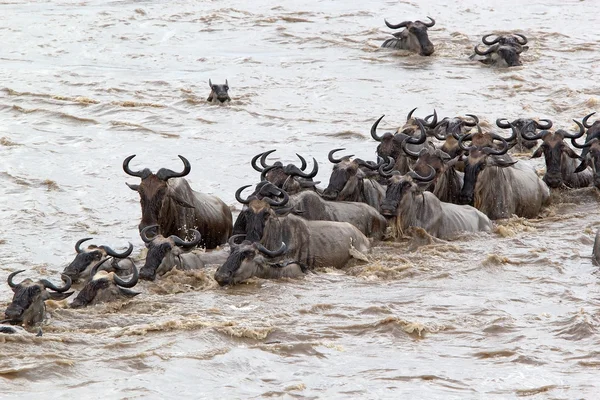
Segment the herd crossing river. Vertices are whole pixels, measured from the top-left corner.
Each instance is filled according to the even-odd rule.
[[[122,253],[131,241],[135,261],[143,264],[139,195],[125,185],[140,183],[122,170],[123,159],[136,153],[135,167],[181,169],[181,154],[192,164],[188,180],[195,190],[220,197],[236,216],[243,206],[234,197],[238,187],[257,183],[260,175],[249,164],[254,155],[275,148],[268,162],[298,163],[296,153],[319,162],[317,180],[324,189],[333,168],[326,155],[337,147],[364,160],[377,161],[370,126],[384,113],[378,132],[391,132],[403,124],[411,108],[419,118],[436,111],[440,118],[476,114],[483,129],[508,135],[494,124],[497,118],[550,118],[554,129],[576,132],[574,122],[599,109],[597,3],[590,1],[535,0],[524,2],[424,0],[420,2],[244,1],[44,1],[0,1],[0,175],[3,206],[0,210],[0,277],[25,269],[15,280],[46,278],[58,285],[60,273],[75,256],[74,243],[87,236]],[[9,399],[60,398],[368,398],[479,399],[483,398],[594,399],[599,395],[600,339],[598,272],[590,257],[599,221],[598,188],[578,189],[551,189],[550,204],[535,218],[512,217],[494,222],[491,232],[465,234],[448,241],[419,233],[374,245],[367,262],[342,269],[318,268],[300,279],[252,280],[244,284],[220,287],[213,277],[216,270],[172,271],[154,281],[141,281],[132,289],[141,293],[136,298],[71,309],[68,300],[48,300],[43,333],[0,334],[0,397]],[[527,36],[529,49],[520,53],[521,66],[503,68],[468,59],[485,34],[514,32]],[[427,32],[436,52],[427,57],[403,50],[379,48],[394,32],[383,22],[428,21],[436,20]],[[224,105],[208,103],[210,84],[228,84],[231,101]],[[511,153],[512,157],[544,174],[544,157],[530,159],[531,153]],[[5,282],[0,294],[2,310],[10,303],[13,293]]]

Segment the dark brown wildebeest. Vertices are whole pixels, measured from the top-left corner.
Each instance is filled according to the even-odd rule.
[[[133,252],[133,246],[130,242],[128,249],[122,253],[118,253],[108,246],[103,246],[89,245],[85,250],[80,247],[82,243],[93,238],[84,238],[77,241],[75,245],[75,249],[77,253],[74,260],[63,270],[63,274],[69,276],[74,283],[82,277],[88,277],[93,267],[106,257],[113,258],[110,264],[105,265],[104,269],[115,272],[120,271],[131,271],[133,265],[133,261],[127,258]]]
[[[482,42],[486,45],[491,47],[484,51],[480,51],[477,44],[474,49],[475,54],[471,56],[471,59],[477,59],[484,64],[500,66],[501,67],[509,67],[522,65],[520,58],[520,54],[529,48],[525,45],[528,40],[523,34],[501,35],[491,41],[487,40],[487,38],[495,34],[488,34],[483,37]],[[478,59],[475,55],[484,56],[484,59]]]
[[[385,218],[374,208],[367,204],[360,202],[338,201],[330,201],[322,199],[318,194],[312,191],[305,191],[289,197],[288,201],[285,200],[286,193],[282,190],[275,194],[275,199],[269,197],[269,195],[262,195],[258,196],[253,194],[246,199],[241,198],[241,192],[250,185],[239,188],[236,192],[236,199],[241,203],[247,206],[252,199],[264,199],[269,198],[272,207],[277,207],[278,201],[290,212],[303,218],[309,220],[313,220],[347,222],[355,226],[366,236],[379,240],[383,237],[387,224]],[[246,220],[251,211],[245,206],[238,219]],[[245,229],[240,229],[241,233],[245,232]],[[262,189],[266,191],[266,184]],[[270,193],[278,189],[273,190],[269,190]]]
[[[94,266],[90,273],[89,279],[73,301],[71,302],[70,307],[75,308],[85,307],[91,305],[123,299],[129,299],[141,293],[128,290],[137,284],[138,280],[138,271],[134,264],[132,271],[132,277],[127,281],[123,280],[112,272],[108,272],[104,270],[104,263],[110,259],[106,258]]]
[[[13,278],[18,274],[24,272],[24,270],[20,270],[14,272],[9,275],[7,281],[14,294],[11,304],[6,309],[4,322],[27,326],[33,326],[43,321],[45,317],[45,300],[61,300],[66,298],[73,294],[73,292],[67,292],[71,286],[71,279],[65,275],[61,276],[65,284],[61,287],[57,287],[46,279],[42,279],[36,282],[30,279],[26,279],[19,284],[13,283]],[[52,293],[48,289],[53,291]]]
[[[226,80],[225,84],[213,84],[209,78],[209,84],[211,91],[206,101],[216,104],[223,104],[231,101],[230,96],[229,98],[228,92],[229,88],[227,80]]]
[[[391,24],[386,20],[384,20],[386,25],[391,29],[406,28],[399,32],[393,33],[394,38],[388,39],[382,44],[381,48],[388,48],[406,50],[417,52],[421,55],[425,56],[429,56],[434,53],[434,46],[428,37],[427,29],[435,25],[435,19],[428,17],[431,21],[428,23],[417,21],[405,21],[398,24]]]
[[[502,143],[502,148],[498,149],[488,143],[479,145],[475,143],[468,148],[464,146],[464,141],[470,140],[470,135],[465,135],[459,141],[459,145],[466,153],[464,182],[459,199],[460,204],[473,205],[493,220],[495,219],[508,218],[515,214],[520,217],[533,218],[538,215],[542,207],[548,203],[550,194],[548,186],[537,176],[534,168],[521,162],[517,163],[508,159],[501,157],[508,152],[509,146],[506,140],[499,137]],[[513,135],[517,129],[513,127]]]
[[[318,164],[315,158],[313,158],[313,167],[312,171],[308,173],[304,171],[307,166],[306,160],[298,154],[296,154],[302,162],[300,168],[292,164],[284,165],[278,161],[271,165],[266,164],[266,157],[277,150],[270,150],[254,156],[251,162],[252,167],[257,171],[261,173],[261,181],[268,181],[292,195],[304,190],[315,190],[315,185],[319,183],[312,180],[318,174]],[[257,165],[257,161],[259,157],[262,168]]]
[[[444,143],[439,148],[452,159],[463,153],[462,152],[458,145],[458,139],[462,136],[466,134],[469,129],[475,126],[479,123],[479,118],[472,114],[465,114],[473,119],[473,122],[461,117],[450,118],[446,117],[441,120],[431,131],[432,136]]]
[[[582,145],[578,144],[575,139],[570,140],[574,147],[583,149],[581,155],[582,162],[575,170],[576,173],[585,170],[589,164],[593,171],[593,182],[594,186],[600,189],[600,120],[595,121],[593,124],[589,124],[588,119],[596,113],[594,112],[583,118],[582,125],[588,129],[587,131],[585,143]]]
[[[192,190],[187,180],[183,178],[189,174],[191,170],[190,164],[186,158],[179,155],[184,165],[184,170],[178,173],[162,167],[155,175],[147,168],[140,171],[132,171],[129,167],[129,163],[136,155],[131,155],[123,161],[123,170],[129,175],[141,178],[141,183],[137,185],[127,184],[131,189],[139,193],[142,210],[142,217],[139,227],[140,231],[150,225],[158,225],[158,229],[149,233],[160,234],[166,237],[173,235],[184,237],[189,229],[196,229],[202,234],[201,246],[211,249],[221,244],[226,243],[232,231],[232,213],[228,206],[217,197],[205,194]]]
[[[588,187],[592,182],[593,178],[593,174],[591,170],[587,168],[580,172],[575,172],[580,156],[565,142],[565,138],[574,140],[582,136],[586,132],[584,127],[579,121],[573,120],[579,125],[580,129],[578,133],[573,134],[561,129],[552,132],[545,130],[539,132],[533,136],[529,136],[525,135],[525,139],[534,140],[542,139],[542,143],[532,155],[532,158],[537,158],[544,155],[546,167],[546,172],[543,178],[544,182],[551,188],[557,188],[564,185],[568,187],[575,188]]]
[[[308,268],[304,265],[295,261],[271,262],[271,260],[284,254],[287,249],[287,245],[283,242],[278,250],[272,251],[267,249],[259,243],[255,242],[245,241],[240,244],[235,244],[233,235],[230,241],[231,252],[228,258],[215,272],[214,279],[218,282],[220,286],[233,285],[243,282],[253,277],[264,279],[295,278],[302,276],[308,272]]]
[[[322,196],[325,200],[334,201],[341,201],[360,202],[365,203],[378,210],[382,199],[385,195],[385,189],[374,179],[369,178],[360,167],[376,170],[383,164],[383,159],[377,164],[369,163],[359,159],[350,160],[352,155],[347,156],[337,159],[333,158],[334,153],[345,149],[341,148],[330,151],[328,157],[329,161],[334,164],[327,188],[323,192]]]
[[[422,228],[433,236],[441,238],[449,238],[461,232],[468,232],[491,231],[492,224],[488,217],[473,207],[442,202],[432,193],[419,188],[420,183],[428,184],[435,178],[436,172],[432,166],[427,176],[422,176],[412,171],[404,175],[398,174],[383,174],[389,178],[386,193],[386,197],[381,206],[381,213],[392,220],[390,224],[394,237],[400,238],[409,227],[417,227]]]
[[[506,129],[511,129],[511,124],[515,127],[518,133],[516,139],[516,145],[512,148],[518,152],[527,152],[534,148],[537,144],[537,140],[529,140],[525,137],[532,137],[536,135],[536,129],[549,130],[553,125],[552,121],[548,119],[541,119],[537,120],[524,118],[520,118],[515,120],[510,123],[505,118],[499,118],[496,120],[496,124],[499,128]]]

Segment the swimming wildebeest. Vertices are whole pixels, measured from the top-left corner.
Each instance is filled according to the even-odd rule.
[[[252,168],[261,173],[261,181],[268,181],[292,195],[304,190],[315,190],[315,185],[319,183],[312,180],[318,174],[318,164],[315,158],[313,158],[313,168],[311,172],[305,172],[307,165],[306,160],[301,155],[296,154],[301,162],[300,168],[293,164],[283,165],[279,160],[270,166],[266,162],[266,157],[277,150],[270,150],[254,156],[251,162]],[[261,167],[257,165],[257,160],[260,158]]]
[[[537,140],[529,140],[525,137],[532,137],[536,135],[536,130],[542,129],[543,130],[549,130],[553,125],[552,121],[548,119],[541,119],[537,120],[526,118],[519,118],[509,123],[505,118],[499,118],[495,121],[497,126],[503,129],[511,129],[511,124],[515,127],[518,133],[516,139],[517,143],[513,148],[515,151],[522,152],[528,151],[534,148],[537,144]]]
[[[77,241],[75,245],[75,249],[77,253],[74,260],[64,269],[63,273],[71,278],[72,282],[76,282],[81,277],[88,278],[93,267],[106,257],[112,257],[112,261],[104,267],[105,271],[109,269],[114,272],[121,271],[131,271],[134,262],[127,258],[133,252],[133,246],[130,242],[128,249],[122,253],[118,253],[108,246],[100,245],[102,246],[90,245],[84,249],[80,247],[82,243],[93,238],[84,238]]]
[[[61,300],[66,298],[73,294],[73,292],[67,292],[71,286],[71,279],[65,275],[60,275],[65,283],[63,287],[58,287],[46,279],[41,279],[36,282],[28,278],[17,284],[13,282],[13,278],[26,270],[20,270],[14,272],[9,275],[7,281],[9,285],[14,293],[12,301],[5,311],[5,322],[27,326],[33,326],[43,321],[45,317],[45,300]]]
[[[434,46],[430,40],[429,41],[427,30],[435,25],[435,19],[428,17],[430,21],[429,23],[418,21],[405,21],[398,24],[392,24],[385,20],[385,24],[391,29],[406,28],[399,32],[393,33],[394,38],[387,39],[381,46],[383,48],[387,48],[407,50],[417,52],[421,55],[425,56],[429,56],[434,53]]]
[[[492,41],[486,39],[495,34],[488,34],[483,37],[482,42],[486,45],[491,47],[484,51],[480,51],[477,44],[474,48],[475,53],[470,59],[477,59],[474,55],[484,56],[484,59],[478,59],[481,62],[485,64],[506,67],[518,66],[522,65],[520,58],[520,54],[529,48],[525,45],[528,40],[523,34],[501,35]]]
[[[103,270],[104,265],[110,258],[106,258],[94,266],[90,273],[90,278],[82,289],[70,305],[73,309],[101,303],[124,299],[131,298],[141,293],[128,290],[137,284],[138,280],[138,271],[134,264],[132,271],[133,273],[129,281],[125,281],[113,273]]]
[[[583,171],[589,164],[593,171],[593,183],[595,187],[600,188],[600,120],[595,121],[593,124],[587,123],[590,117],[596,113],[594,112],[583,118],[582,125],[587,128],[586,139],[583,145],[578,144],[575,139],[570,140],[574,147],[583,149],[581,155],[582,163],[576,168],[575,172]]]
[[[236,244],[234,240],[230,240],[231,253],[225,262],[219,267],[215,273],[214,278],[221,286],[228,285],[234,285],[245,281],[253,277],[265,279],[294,278],[304,275],[308,270],[306,266],[295,261],[272,262],[272,260],[284,254],[287,250],[287,246],[284,242],[277,250],[269,250],[257,242],[244,241],[240,244]],[[235,239],[234,235],[231,239]]]
[[[132,171],[129,167],[129,163],[136,155],[131,155],[123,161],[123,170],[129,175],[141,178],[141,183],[137,185],[127,184],[131,189],[139,193],[142,211],[142,217],[139,227],[139,231],[150,225],[158,225],[158,229],[154,229],[151,234],[160,234],[166,237],[173,235],[185,238],[188,229],[196,229],[202,234],[201,246],[211,249],[227,242],[232,230],[232,213],[228,206],[217,197],[205,194],[192,190],[187,180],[183,178],[189,174],[191,170],[190,162],[184,157],[179,155],[184,165],[184,170],[178,173],[162,167],[155,175],[147,168],[140,171]]]
[[[458,139],[479,123],[479,119],[476,115],[470,114],[465,114],[472,119],[472,121],[462,117],[451,118],[447,117],[443,118],[431,131],[431,135],[444,143],[439,148],[452,159],[461,154],[462,152],[458,145]],[[419,152],[412,151],[413,155]],[[408,148],[406,149],[410,151],[412,149]]]
[[[222,104],[226,102],[230,102],[231,100],[228,94],[229,87],[228,85],[228,81],[226,80],[225,84],[213,84],[209,78],[209,84],[211,91],[206,101],[217,104]]]

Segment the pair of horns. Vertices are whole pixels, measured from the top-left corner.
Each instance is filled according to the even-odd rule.
[[[163,168],[159,169],[156,175],[160,180],[165,181],[172,178],[184,177],[188,175],[191,170],[191,166],[189,162],[184,156],[178,155],[178,156],[182,161],[184,165],[184,168],[182,172],[175,172],[169,169]],[[132,171],[129,167],[130,161],[136,156],[135,154],[126,158],[123,163],[123,168],[124,172],[131,176],[140,177],[142,180],[145,179],[153,173],[148,168],[138,171]]]
[[[103,246],[105,245],[100,246],[100,248],[104,249],[108,255],[117,258],[125,258],[129,256],[132,252],[133,250],[133,245],[129,242],[129,246],[127,250],[126,251],[122,253],[118,253],[108,246]],[[78,254],[83,252],[83,249],[80,247],[83,242],[91,240],[93,238],[89,237],[91,238],[84,238],[77,241],[75,245],[75,249]]]
[[[414,23],[411,21],[404,21],[398,24],[392,24],[387,21],[387,20],[384,20],[386,25],[391,29],[397,29],[408,26],[409,24]],[[416,21],[414,22],[419,22],[426,26],[427,27],[433,27],[435,24],[435,20],[428,16],[427,17],[431,22],[428,23],[420,21]]]
[[[70,289],[72,282],[70,277],[61,273],[61,278],[65,283],[65,285],[61,287],[58,287],[52,283],[45,279],[42,279],[38,282],[46,288],[61,293],[65,292]],[[19,270],[12,273],[8,276],[7,281],[8,285],[14,289],[19,285],[13,282],[13,278],[17,275],[26,271],[24,270]]]
[[[194,239],[188,242],[175,235],[168,236],[173,241],[175,245],[185,248],[193,247],[199,244],[201,240],[201,235],[199,231],[195,229],[190,229],[190,231],[194,233]],[[147,234],[148,230],[160,227],[156,223],[143,228],[140,233],[141,239],[146,243],[152,242],[153,238],[148,238]]]
[[[113,275],[113,279],[116,284],[124,288],[132,288],[137,284],[139,276],[138,275],[138,271],[134,263],[133,265],[133,273],[131,278],[129,281],[125,281],[115,274]],[[94,277],[99,270],[104,269],[103,264],[110,259],[106,258],[100,262],[93,267],[90,274],[90,280]]]

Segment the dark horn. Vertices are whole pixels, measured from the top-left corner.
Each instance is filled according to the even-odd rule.
[[[236,243],[236,239],[237,239],[240,237],[246,237],[246,234],[237,234],[232,236],[228,239],[228,243],[230,247],[230,248],[234,248],[238,246],[239,244]]]
[[[328,154],[328,160],[332,163],[336,164],[341,162],[343,159],[347,157],[348,158],[353,157],[353,155],[342,157],[344,158],[336,159],[332,156],[335,152],[345,150],[345,148],[338,148],[331,150]]]
[[[421,133],[420,137],[416,138],[412,137],[407,138],[406,141],[410,144],[421,144],[425,142],[427,137],[425,128],[423,124],[423,120],[422,120],[418,118],[416,120],[417,125],[418,125],[421,132]]]
[[[371,170],[376,170],[380,167],[387,163],[386,162],[383,158],[379,157],[378,158],[378,163],[376,164],[372,162],[366,162],[360,159],[356,159],[357,164],[360,166],[365,167]]]
[[[284,198],[279,201],[277,201],[268,197],[263,198],[263,200],[267,203],[272,206],[282,206],[286,204],[289,200],[289,196],[287,192],[281,188],[280,192],[283,197]]]
[[[108,256],[107,258],[105,258],[94,266],[90,272],[90,276],[89,279],[92,280],[93,278],[100,269],[104,269],[103,264],[107,261],[109,260]]]
[[[593,112],[584,117],[582,121],[584,126],[589,129],[590,128],[591,128],[593,124],[588,124],[588,119],[596,113],[594,112]]]
[[[194,233],[194,239],[188,242],[175,235],[171,235],[170,237],[177,246],[185,248],[193,247],[199,244],[201,240],[201,236],[200,232],[195,229],[190,229],[190,231]]]
[[[383,177],[388,178],[390,178],[392,175],[393,177],[393,173],[391,171],[387,170],[386,171],[383,165],[378,169],[379,174]]]
[[[263,168],[266,168],[271,167],[267,164],[266,163],[266,158],[271,154],[277,150],[275,149],[273,149],[263,153],[262,154],[260,158],[260,162]],[[274,166],[275,164],[271,165]]]
[[[471,148],[464,147],[463,142],[466,140],[471,140],[472,136],[472,134],[462,135],[458,140],[458,144],[461,149],[465,151],[469,151],[470,149]]]
[[[552,121],[548,119],[541,119],[538,121],[534,121],[535,124],[537,129],[542,129],[546,130],[551,128],[553,125]],[[540,123],[542,121],[546,123],[545,125],[544,125]]]
[[[429,28],[429,27],[433,27],[435,24],[435,20],[429,16],[427,16],[428,20],[429,18],[431,22],[427,23],[423,22],[422,23]]]
[[[398,24],[394,25],[395,24],[391,24],[386,20],[384,19],[386,25],[391,29],[398,29],[404,27],[406,27],[412,21],[404,21]]]
[[[182,161],[184,165],[184,170],[179,173],[173,171],[169,169],[161,168],[156,174],[159,179],[165,181],[169,179],[174,178],[184,177],[188,175],[191,171],[191,166],[189,162],[184,156],[178,155],[178,156]]]
[[[475,121],[471,122],[463,120],[464,125],[470,127],[472,127],[478,124],[479,124],[479,119],[476,115],[472,114],[465,114],[465,115],[470,117]]]
[[[516,33],[514,36],[517,36],[517,41],[520,45],[524,45],[527,44],[528,40],[526,36],[525,35]],[[521,38],[522,40],[522,41],[518,39]]]
[[[256,248],[262,253],[272,258],[277,257],[283,254],[284,254],[287,249],[287,246],[283,241],[279,249],[274,251],[269,250],[259,243],[255,243]]]
[[[80,245],[84,242],[92,239],[91,237],[89,238],[84,238],[77,241],[75,245],[75,249],[78,254],[84,251],[80,248]]]
[[[149,229],[159,227],[159,225],[158,224],[154,224],[146,227],[140,232],[140,235],[142,239],[145,243],[148,243],[152,241],[154,239],[148,238],[146,234]]]
[[[124,172],[131,176],[139,177],[143,179],[147,178],[151,173],[151,171],[147,168],[140,171],[132,171],[129,167],[129,162],[137,155],[133,154],[126,158],[123,162],[123,168]]]
[[[417,108],[417,107],[413,108],[408,114],[406,119],[407,123],[412,117],[412,115]]]
[[[111,248],[107,246],[99,246],[104,249],[108,255],[117,258],[125,258],[129,256],[132,252],[133,250],[133,246],[129,241],[129,246],[127,250],[126,251],[122,253],[118,253]]]
[[[65,283],[66,284],[62,287],[58,287],[56,286],[52,283],[47,280],[43,279],[39,281],[44,285],[44,287],[52,290],[58,292],[62,293],[65,292],[70,289],[72,282],[70,277],[64,274],[61,274],[61,278]]]
[[[113,275],[113,281],[119,286],[125,288],[130,288],[134,287],[137,283],[139,277],[137,268],[134,263],[133,268],[132,276],[129,281],[125,281],[121,279],[118,275],[114,274]]]
[[[406,140],[402,142],[401,147],[404,153],[408,155],[410,158],[415,159],[415,160],[419,158],[420,152],[413,152],[406,147],[408,143],[408,141]]]
[[[315,158],[313,156],[313,170],[309,173],[305,173],[299,170],[294,166],[294,168],[293,169],[289,171],[289,175],[294,176],[299,176],[303,178],[310,179],[314,178],[317,175],[318,171],[318,164]]]
[[[483,151],[487,154],[490,155],[502,155],[507,153],[509,149],[509,147],[508,142],[504,139],[498,136],[498,138],[503,144],[503,148],[499,150],[494,149],[494,148],[488,146],[484,147]],[[513,126],[513,133],[515,128]]]
[[[583,124],[577,120],[573,119],[573,120],[579,127],[579,132],[574,134],[561,130],[562,135],[563,133],[564,138],[575,139],[576,139],[583,136],[585,132],[585,128]]]
[[[427,176],[422,176],[412,170],[409,171],[408,174],[414,180],[422,182],[430,182],[435,178],[436,172],[434,168],[430,165],[428,165],[431,171],[429,175]]]
[[[371,128],[371,135],[373,139],[380,142],[382,139],[382,137],[379,137],[377,134],[376,130],[378,125],[385,115],[382,115],[379,119],[375,121]]]
[[[498,118],[496,121],[496,125],[500,128],[504,129],[508,129],[511,128],[511,124],[510,123],[507,119],[503,118]],[[507,122],[504,122],[505,121]]]
[[[572,140],[571,138],[571,144],[575,147],[581,149],[585,149],[589,147],[595,142],[597,141],[597,139],[593,139],[583,144],[579,144],[575,141],[577,140],[573,138]],[[582,152],[582,159],[584,155]]]
[[[304,171],[305,170],[307,166],[307,162],[306,161],[300,154],[296,153],[297,157],[300,159],[301,163],[300,170]],[[313,159],[314,161],[314,158]],[[316,164],[316,161],[315,162]]]
[[[424,124],[430,128],[435,128],[436,124],[437,126],[438,118],[437,113],[435,109],[432,115],[426,116],[425,121],[429,120],[428,119],[428,118],[433,117],[432,121],[428,123]]]
[[[483,35],[482,41],[484,44],[490,46],[495,44],[500,41],[500,36],[497,36],[496,39],[492,40],[493,41],[488,41],[487,38],[491,36],[493,36],[496,34],[488,34],[484,36]]]
[[[236,200],[242,204],[249,204],[249,200],[247,199],[242,199],[241,196],[242,191],[249,187],[253,186],[251,185],[246,185],[241,187],[235,192],[235,196]]]
[[[265,168],[258,167],[257,163],[256,165],[257,160],[265,153],[259,153],[253,157],[251,161],[251,165],[255,171],[256,170],[258,172],[263,172],[263,169]]]
[[[482,52],[478,49],[479,44],[478,46],[477,44],[474,48],[475,53],[482,56],[485,55],[487,55],[495,51],[495,48],[493,47],[488,48],[486,51]]]
[[[7,281],[8,285],[12,288],[16,288],[18,286],[12,280],[16,275],[21,273],[26,271],[24,270],[19,270],[12,273],[8,276]]]

